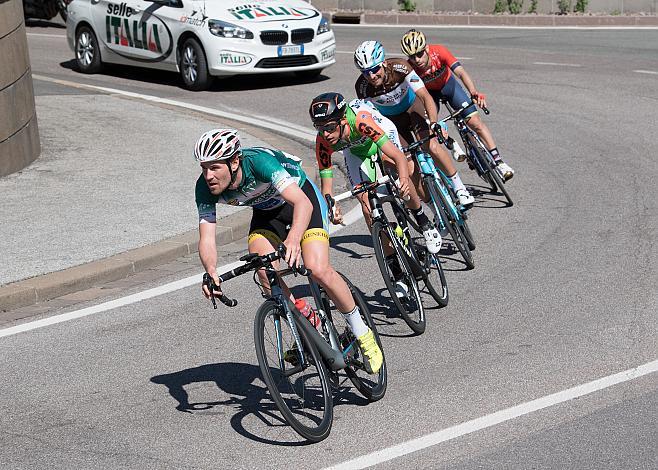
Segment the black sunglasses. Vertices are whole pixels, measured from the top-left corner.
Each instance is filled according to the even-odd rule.
[[[362,70],[362,74],[365,76],[368,76],[376,73],[379,72],[380,69],[382,65],[380,64],[371,68]]]
[[[319,132],[322,132],[333,133],[337,128],[340,124],[339,122],[328,122],[330,123],[314,124],[315,129]]]
[[[419,59],[423,57],[425,53],[425,49],[414,54],[407,56],[411,59],[412,58]]]

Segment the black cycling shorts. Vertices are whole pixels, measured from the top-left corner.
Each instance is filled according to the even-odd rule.
[[[261,237],[265,238],[275,247],[286,239],[293,219],[293,206],[287,203],[277,208],[269,210],[253,209],[248,239],[249,243],[256,238]],[[313,210],[309,224],[303,235],[301,243],[314,240],[323,240],[329,243],[328,224],[328,207],[317,186],[307,179],[301,188],[313,205]]]

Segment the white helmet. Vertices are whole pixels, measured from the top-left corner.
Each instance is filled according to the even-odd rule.
[[[381,43],[377,41],[365,41],[356,48],[354,55],[354,62],[357,68],[363,71],[364,70],[371,69],[380,64],[385,60],[385,51]]]
[[[200,162],[206,162],[226,160],[237,154],[241,153],[241,149],[239,136],[236,130],[232,129],[213,129],[204,133],[197,141],[194,150],[195,159]]]

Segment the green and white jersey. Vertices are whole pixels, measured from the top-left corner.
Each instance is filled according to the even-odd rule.
[[[197,180],[195,194],[200,223],[216,223],[216,203],[222,203],[240,206],[248,206],[262,210],[269,210],[277,208],[285,204],[285,200],[281,197],[281,192],[290,185],[294,183],[301,187],[305,182],[307,178],[301,166],[301,160],[293,155],[277,150],[260,147],[243,148],[240,165],[242,172],[242,179],[238,188],[225,190],[221,195],[212,195],[202,174]]]

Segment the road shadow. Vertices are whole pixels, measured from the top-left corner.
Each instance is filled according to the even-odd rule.
[[[310,78],[301,77],[291,72],[283,72],[276,74],[256,74],[242,75],[223,78],[216,77],[207,92],[228,92],[273,89],[298,85],[308,85],[322,82],[330,78],[322,74],[316,77]],[[118,64],[104,64],[102,71],[95,75],[100,75],[146,83],[171,86],[184,89],[182,80],[178,72],[157,70]],[[70,60],[59,63],[62,68],[79,72],[76,61]]]
[[[499,191],[492,191],[490,187],[479,185],[469,185],[466,186],[475,199],[475,202],[470,210],[474,208],[497,209],[510,207],[504,195]],[[502,200],[498,199],[500,197],[504,198]]]
[[[65,24],[53,22],[48,20],[38,19],[26,19],[25,24],[27,28],[34,27],[52,28],[61,29],[67,29]]]
[[[236,410],[230,420],[232,428],[242,436],[257,442],[282,446],[301,446],[310,444],[295,433],[285,421],[273,401],[267,388],[261,381],[261,374],[259,366],[250,364],[229,362],[209,364],[155,376],[150,379],[152,383],[164,385],[170,395],[177,403],[175,409],[183,413],[212,416],[226,414],[226,407]],[[341,375],[341,380],[338,386],[333,388],[334,407],[344,405],[364,406],[368,404],[367,400],[354,392],[351,384],[345,375]],[[229,395],[229,399],[217,400],[215,394],[207,396],[207,400],[191,402],[185,387],[205,382],[211,382],[225,394]],[[262,425],[263,432],[258,435],[246,429],[242,421],[251,416],[255,416]],[[203,392],[195,389],[195,396]],[[276,433],[276,439],[267,436]],[[284,440],[284,435],[293,437]]]

